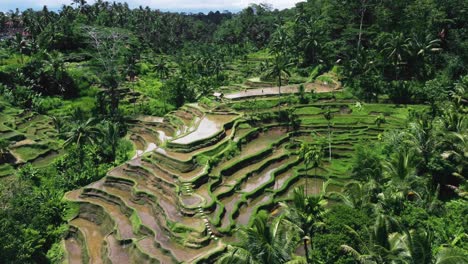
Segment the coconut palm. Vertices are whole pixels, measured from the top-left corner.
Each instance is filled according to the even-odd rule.
[[[118,145],[120,140],[120,135],[119,131],[120,131],[118,123],[110,122],[106,122],[103,126],[101,131],[102,135],[102,142],[105,146],[109,146],[111,151],[110,160],[115,160],[117,148]]]
[[[356,249],[348,245],[341,245],[342,250],[346,253],[351,255],[360,263],[375,263],[379,264],[390,263],[396,263],[393,261],[402,260],[400,254],[402,251],[399,244],[400,240],[396,233],[391,233],[391,228],[394,222],[391,218],[380,215],[376,218],[376,221],[371,230],[368,230],[369,238],[364,239],[352,228],[348,227],[349,233],[356,238],[359,244],[359,249]]]
[[[332,192],[328,193],[329,197],[337,198],[340,201],[345,205],[356,209],[360,209],[371,204],[371,201],[375,198],[377,190],[381,189],[379,185],[375,180],[371,179],[369,181],[365,182],[352,181],[347,183],[344,187],[342,192]]]
[[[163,79],[167,79],[169,75],[169,69],[166,62],[163,60],[161,59],[157,61],[154,67],[155,72],[157,72],[159,77],[159,78]]]
[[[401,66],[406,63],[407,56],[410,52],[410,45],[411,39],[404,36],[402,32],[398,33],[397,32],[390,34],[383,34],[379,41],[382,47],[381,51],[385,57],[389,59],[391,62],[395,72],[395,80],[399,80],[399,74],[401,70]]]
[[[468,259],[467,255],[461,250],[444,246],[439,247],[434,255],[433,244],[434,238],[432,232],[423,229],[417,230],[408,230],[398,222],[391,218],[380,215],[378,216],[375,224],[367,240],[362,240],[357,232],[349,228],[351,234],[357,237],[360,244],[361,252],[349,246],[345,245],[341,246],[344,251],[352,255],[361,263],[397,263],[420,264],[450,264],[467,263]],[[390,232],[391,228],[397,229],[399,232]]]
[[[300,158],[303,159],[305,166],[305,193],[309,192],[308,191],[308,174],[309,166],[311,162],[315,162],[316,157],[315,156],[317,153],[316,146],[303,142],[302,142],[300,147],[299,154]]]
[[[83,165],[83,154],[84,156],[83,149],[84,145],[89,143],[92,144],[96,143],[100,136],[101,132],[96,126],[96,119],[92,118],[87,119],[89,120],[84,121],[80,121],[72,124],[70,131],[66,133],[67,140],[63,143],[65,147],[73,144],[77,147],[78,151],[80,164]]]
[[[252,226],[248,227],[241,227],[238,232],[240,240],[239,244],[235,246],[228,246],[228,250],[217,261],[217,263],[267,263],[269,264],[284,263],[291,260],[291,256],[296,248],[298,241],[298,231],[296,227],[281,217],[276,217],[270,221],[267,211],[260,211],[254,219]]]
[[[413,157],[415,156],[412,150],[400,150],[395,156],[390,159],[390,161],[384,162],[383,166],[384,170],[384,174],[390,181],[390,186],[393,186],[405,196],[409,194],[411,190],[411,186],[416,180],[416,168]]]
[[[333,119],[333,115],[329,107],[327,107],[327,109],[325,113],[323,115],[324,117],[327,121],[328,131],[329,155],[329,162],[331,162],[332,153],[331,146],[331,120]]]
[[[92,144],[97,142],[97,140],[101,134],[101,131],[95,126],[97,121],[93,118],[89,118],[88,120],[84,121],[80,121],[72,124],[71,130],[67,134],[67,139],[64,144],[64,146],[69,146],[67,145],[76,144],[80,149],[85,143],[90,143]]]
[[[300,186],[294,190],[291,203],[280,203],[280,205],[284,210],[284,216],[292,223],[298,227],[302,238],[307,263],[311,263],[309,252],[308,242],[315,233],[323,224],[323,219],[326,212],[326,207],[327,202],[323,197],[323,195],[311,196],[307,196],[304,192],[304,187]]]
[[[291,75],[288,69],[289,68],[294,64],[290,63],[287,57],[283,55],[276,54],[275,58],[269,69],[266,72],[266,76],[274,78],[277,80],[278,88],[279,95],[281,95],[281,91],[282,81],[283,81],[285,77],[287,77],[291,76]]]

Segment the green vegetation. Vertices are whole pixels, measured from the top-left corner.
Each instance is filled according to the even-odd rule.
[[[143,7],[132,9],[121,3],[75,1],[56,12],[47,9],[0,12],[0,238],[0,263],[85,263],[89,262],[142,263],[468,263],[468,241],[467,162],[467,116],[468,65],[465,1],[346,1],[325,0],[300,2],[293,9],[273,10],[268,4],[253,4],[238,13],[220,12],[193,14],[162,12]]]

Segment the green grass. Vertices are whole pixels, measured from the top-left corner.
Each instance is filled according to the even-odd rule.
[[[8,176],[13,174],[15,170],[13,166],[9,164],[0,164],[0,177],[3,177]]]
[[[30,161],[35,159],[42,154],[46,153],[50,150],[47,146],[41,145],[25,145],[27,146],[23,146],[13,149],[12,151],[16,154],[18,154],[20,158],[24,161]]]
[[[95,98],[90,96],[87,96],[78,98],[74,99],[68,100],[63,100],[62,105],[59,107],[48,111],[48,115],[57,116],[68,116],[72,114],[77,108],[81,108],[84,112],[91,112],[95,106],[96,102]]]

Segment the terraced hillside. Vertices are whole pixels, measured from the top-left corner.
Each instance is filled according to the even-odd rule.
[[[17,166],[27,163],[31,163],[35,166],[40,167],[49,164],[53,159],[62,154],[61,145],[57,140],[58,136],[53,124],[53,120],[48,116],[42,115],[32,112],[11,107],[7,107],[0,105],[0,108],[4,108],[0,112],[0,139],[4,139],[8,144],[4,155],[0,161],[0,177],[11,175]]]
[[[64,242],[69,263],[186,263],[202,263],[211,262],[225,249],[225,243],[232,241],[233,230],[238,226],[248,224],[259,209],[274,210],[278,201],[285,200],[296,186],[307,184],[307,192],[311,194],[323,191],[339,191],[341,186],[349,179],[348,162],[351,158],[354,145],[360,141],[377,140],[380,133],[387,129],[401,127],[410,108],[387,105],[367,105],[355,108],[355,102],[345,101],[322,100],[312,104],[295,106],[290,110],[300,121],[300,126],[293,130],[289,123],[283,123],[274,118],[261,118],[285,106],[263,109],[257,109],[255,113],[244,111],[232,111],[233,102],[227,102],[209,107],[205,105],[187,105],[163,118],[141,117],[135,120],[136,124],[130,136],[139,150],[137,155],[130,161],[109,171],[106,177],[81,189],[67,193],[65,198],[74,204],[75,211],[70,220],[70,231]],[[332,145],[332,158],[331,163],[327,157],[318,169],[307,171],[298,153],[301,142],[313,142],[320,138],[328,139],[329,125],[323,114],[329,110],[333,115],[330,126]],[[237,109],[250,102],[236,100]],[[258,118],[252,119],[254,113]]]

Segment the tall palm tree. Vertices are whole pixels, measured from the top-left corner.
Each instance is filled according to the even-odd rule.
[[[399,75],[401,71],[401,67],[406,63],[407,56],[410,52],[410,45],[411,39],[404,36],[404,34],[400,32],[396,32],[391,34],[383,34],[379,41],[382,47],[381,51],[385,57],[389,59],[391,62],[395,72],[395,80],[400,80]]]
[[[311,258],[310,260],[308,242],[315,233],[323,224],[323,219],[326,212],[326,207],[327,202],[323,197],[323,195],[311,196],[307,196],[304,192],[304,187],[300,186],[294,190],[291,203],[280,203],[280,205],[284,210],[284,216],[292,223],[298,227],[302,238],[304,250],[305,252],[307,263],[311,263]]]
[[[331,162],[332,155],[331,144],[331,120],[333,119],[333,115],[330,109],[330,107],[327,107],[327,109],[325,113],[323,115],[324,117],[327,121],[328,131],[329,155],[329,162]]]
[[[294,64],[290,63],[287,57],[283,55],[276,54],[273,62],[270,66],[270,67],[266,72],[266,76],[275,78],[277,80],[278,88],[279,95],[281,95],[281,91],[282,81],[284,80],[285,76],[291,76],[291,75],[288,69],[289,68]]]
[[[290,260],[292,254],[296,248],[298,242],[298,231],[296,227],[281,217],[276,217],[270,221],[267,211],[260,211],[256,216],[251,227],[241,227],[238,232],[240,240],[239,244],[234,246],[229,246],[227,252],[222,255],[217,261],[217,263],[256,263],[275,264],[284,263]]]
[[[302,160],[303,159],[305,166],[305,191],[304,189],[305,195],[308,191],[308,171],[310,163],[312,162],[313,156],[314,147],[310,144],[303,142],[302,141],[299,152],[299,156]]]

